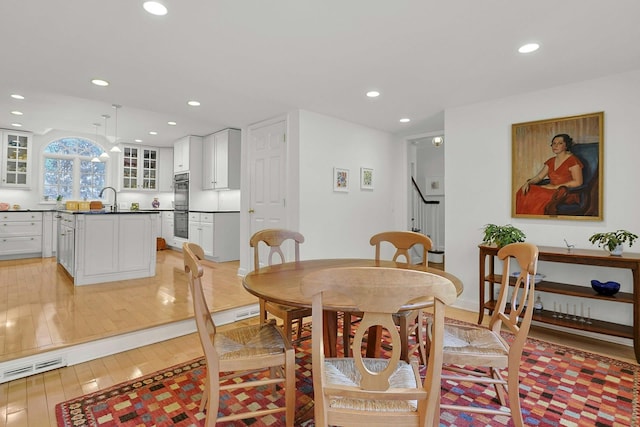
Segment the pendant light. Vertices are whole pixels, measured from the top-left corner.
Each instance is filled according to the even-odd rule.
[[[119,153],[122,151],[121,150],[117,144],[118,144],[117,130],[117,125],[118,109],[122,106],[117,104],[112,104],[112,106],[115,110],[115,135],[114,146],[112,147],[110,151],[115,153]]]
[[[97,123],[93,123],[93,125],[95,126],[95,130],[96,136],[95,141],[97,144],[98,134],[98,126],[101,126]],[[91,160],[92,163],[96,163],[102,161],[96,156],[94,156]]]
[[[100,161],[104,161],[109,158],[109,154],[105,151],[104,151],[100,154],[99,159]],[[94,124],[96,131],[96,141],[97,143],[98,135],[98,127],[101,125],[98,123],[94,123]]]

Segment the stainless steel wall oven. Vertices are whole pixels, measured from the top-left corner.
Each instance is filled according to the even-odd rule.
[[[188,217],[189,205],[189,173],[181,173],[174,176],[174,236],[186,239],[188,239],[188,235],[189,221]]]

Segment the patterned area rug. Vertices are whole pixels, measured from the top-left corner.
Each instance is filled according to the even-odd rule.
[[[543,427],[562,426],[637,426],[640,415],[638,392],[640,385],[640,366],[529,338],[522,358],[520,395],[526,425]],[[202,393],[205,367],[204,360],[200,359],[95,393],[60,403],[55,407],[59,427],[110,426],[174,426],[178,427],[203,426],[205,417],[198,409]],[[442,382],[442,403],[497,406],[494,389],[471,384]],[[296,357],[297,392],[299,412],[311,411],[312,387],[310,341],[304,341],[298,351]],[[220,412],[227,414],[242,411],[251,400],[252,405],[269,406],[276,400],[280,405],[284,398],[279,392],[273,395],[266,388],[250,393],[240,390],[221,398]],[[492,416],[442,411],[440,426],[513,426],[509,416]],[[281,418],[268,416],[257,419],[251,419],[225,424],[229,426],[284,426]],[[296,425],[313,426],[313,419],[303,423],[298,421]]]

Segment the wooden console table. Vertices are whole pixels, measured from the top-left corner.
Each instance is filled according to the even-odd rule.
[[[576,329],[632,339],[634,343],[634,348],[636,359],[640,364],[640,254],[634,253],[625,253],[621,256],[610,256],[603,250],[571,249],[555,247],[539,246],[539,260],[551,262],[608,267],[631,270],[633,283],[633,293],[619,292],[612,296],[606,296],[598,294],[589,286],[574,285],[543,280],[535,285],[536,291],[609,301],[621,303],[633,304],[633,322],[631,326],[591,319],[591,324],[580,322],[566,318],[553,317],[554,312],[550,310],[544,310],[534,313],[533,319],[540,322]],[[482,322],[486,310],[491,314],[495,306],[495,284],[500,284],[502,280],[501,274],[496,274],[494,263],[499,248],[492,246],[479,245],[479,316],[478,323]],[[510,278],[510,284],[515,285],[515,278]]]

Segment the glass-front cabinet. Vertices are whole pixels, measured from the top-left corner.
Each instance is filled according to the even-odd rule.
[[[2,159],[2,180],[0,184],[7,187],[26,188],[30,187],[31,164],[31,160],[33,156],[31,144],[31,133],[8,130],[0,130],[2,138],[2,146],[3,152]]]
[[[122,190],[142,190],[157,191],[158,187],[158,149],[154,148],[138,146],[124,146],[122,152],[122,174],[121,176]]]

